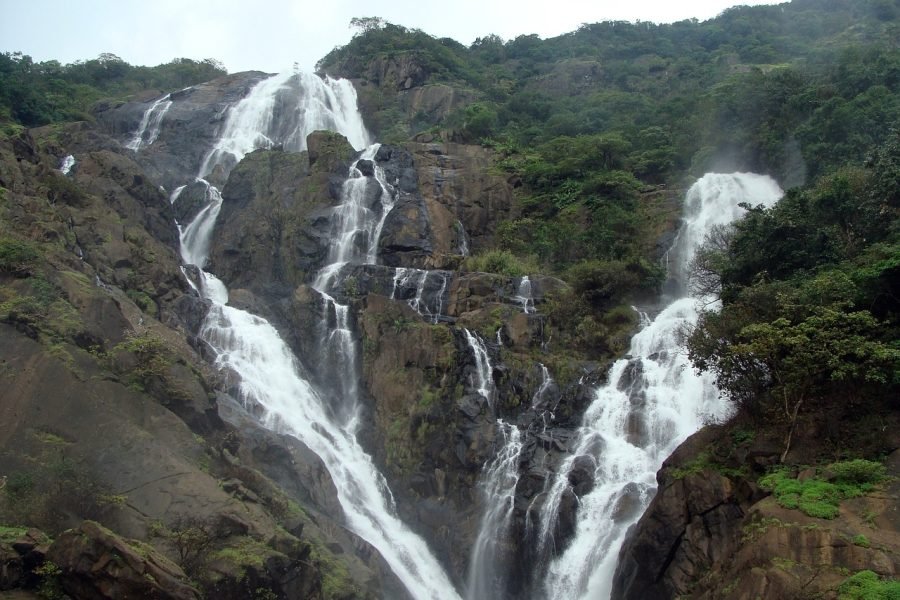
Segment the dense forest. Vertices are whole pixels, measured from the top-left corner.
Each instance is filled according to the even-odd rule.
[[[768,431],[784,462],[799,438],[810,447],[803,457],[821,465],[857,459],[879,461],[895,449],[888,427],[897,422],[900,394],[900,0],[795,0],[781,5],[731,8],[709,21],[591,23],[556,38],[485,36],[468,46],[374,17],[354,18],[355,36],[318,61],[318,73],[353,80],[367,125],[377,141],[399,145],[412,142],[478,145],[491,156],[490,173],[515,187],[515,211],[492,232],[489,245],[452,265],[460,272],[483,272],[515,277],[544,272],[568,284],[548,293],[544,307],[556,346],[533,350],[534,357],[563,372],[563,360],[607,362],[624,353],[637,321],[630,304],[659,296],[668,284],[664,252],[671,243],[681,201],[688,186],[706,172],[749,171],[771,175],[786,192],[773,208],[745,204],[745,218],[711,233],[691,266],[694,287],[711,302],[695,327],[683,332],[685,348],[697,370],[710,371],[738,408],[729,436]],[[29,128],[62,126],[73,121],[95,121],[97,107],[171,92],[227,75],[219,61],[181,58],[157,67],[131,66],[112,54],[64,66],[55,61],[37,63],[21,53],[0,53],[0,141],[12,143]],[[0,275],[15,280],[29,278],[41,255],[40,246],[5,224],[0,229]],[[47,185],[50,202],[79,194],[61,176]],[[0,320],[11,325],[19,317],[5,304]],[[888,582],[876,592],[896,594],[896,582]]]

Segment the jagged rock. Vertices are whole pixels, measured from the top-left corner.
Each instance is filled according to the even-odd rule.
[[[233,170],[222,192],[223,204],[217,223],[217,233],[210,252],[211,269],[230,287],[242,287],[268,298],[285,297],[311,273],[317,271],[326,256],[330,234],[330,223],[323,217],[335,199],[329,184],[330,174],[322,170],[310,171],[304,154],[258,150],[247,155]],[[313,148],[318,148],[319,138],[324,146],[335,141],[334,135],[320,136],[317,131],[309,137]],[[319,159],[323,164],[330,159]]]
[[[374,168],[374,163],[370,160],[360,160],[356,162],[356,167],[364,177],[373,177],[375,173]]]
[[[353,148],[344,136],[330,131],[321,130],[310,133],[306,140],[308,155],[309,166],[317,171],[331,173],[346,165],[354,153]]]
[[[591,491],[594,485],[594,475],[596,467],[596,462],[592,456],[583,455],[576,458],[568,475],[568,479],[575,494],[580,497]]]
[[[427,76],[428,72],[418,56],[413,53],[399,53],[392,55],[380,56],[370,62],[365,78],[379,86],[397,89],[408,89],[422,84]]]
[[[386,219],[379,242],[379,251],[385,264],[394,267],[423,267],[427,256],[431,253],[430,226],[422,198],[406,197],[398,200]]]
[[[215,145],[217,133],[226,118],[228,107],[242,99],[266,74],[254,71],[228,75],[170,94],[173,102],[161,124],[158,139],[151,145],[142,147],[136,158],[151,179],[172,190],[197,176],[204,176],[199,171],[208,151]],[[139,101],[113,104],[108,102],[98,104],[94,110],[94,115],[101,126],[124,145],[131,139],[138,127],[144,113],[155,100],[163,96],[162,91],[139,97]]]
[[[162,600],[193,600],[199,598],[199,592],[186,582],[187,578],[180,568],[150,547],[139,542],[127,541],[93,521],[85,521],[78,528],[64,532],[51,545],[47,553],[47,559],[61,569],[60,581],[64,590],[74,597],[87,600],[102,599],[116,600],[122,598],[158,598]]]
[[[502,176],[491,174],[489,167],[494,162],[491,152],[479,146],[454,144],[413,144],[406,145],[414,158],[419,193],[426,202],[432,201],[445,207],[461,224],[467,238],[471,254],[492,246],[494,231],[499,223],[516,217],[511,186]],[[435,252],[441,254],[458,253],[460,244],[459,232],[451,231],[443,238],[449,242],[447,247],[436,246]]]
[[[209,186],[205,183],[201,181],[193,181],[185,186],[178,196],[173,205],[175,219],[184,226],[190,223],[201,209],[209,202]]]

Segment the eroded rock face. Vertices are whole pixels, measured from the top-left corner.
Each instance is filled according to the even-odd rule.
[[[246,96],[254,85],[267,76],[263,73],[255,71],[228,75],[169,94],[172,102],[161,125],[158,137],[154,143],[142,148],[137,158],[149,178],[171,191],[196,177],[206,154],[215,144],[219,131],[224,124],[228,108]],[[105,132],[116,138],[123,145],[129,142],[138,128],[144,113],[164,93],[160,92],[132,102],[118,104],[100,103],[95,110],[95,116]]]
[[[163,600],[194,600],[200,597],[198,591],[186,583],[186,576],[180,568],[150,547],[135,541],[129,542],[92,521],[86,521],[76,529],[65,532],[57,538],[48,550],[47,558],[62,570],[60,578],[64,590],[73,597],[91,600],[129,598],[159,598]]]
[[[407,144],[414,158],[420,194],[429,207],[431,220],[435,223],[443,223],[442,231],[435,234],[435,254],[450,254],[458,252],[464,235],[468,238],[467,242],[471,253],[491,247],[496,226],[505,220],[516,218],[516,210],[512,197],[513,185],[504,178],[490,173],[489,168],[493,161],[490,151],[479,146],[449,143]],[[447,223],[446,217],[442,219],[436,206],[441,207],[461,225],[461,229],[455,222]]]
[[[337,576],[344,588],[360,590],[363,595],[400,587],[375,549],[340,528],[331,481],[314,454],[276,436],[260,440],[258,429],[226,423],[218,416],[218,401],[230,400],[222,391],[235,383],[231,374],[215,374],[202,357],[212,356],[197,335],[209,305],[195,294],[179,267],[178,234],[168,197],[117,141],[83,123],[33,130],[0,142],[0,184],[4,189],[3,229],[34,249],[35,258],[19,273],[0,272],[0,357],[5,383],[0,390],[0,473],[20,482],[15,503],[0,496],[0,512],[5,523],[35,523],[54,535],[89,518],[117,533],[109,535],[144,539],[176,559],[170,535],[182,523],[224,523],[216,550],[250,547],[264,563],[250,582],[243,565],[217,559],[219,579],[212,581],[210,564],[195,570],[191,578],[220,598],[244,598],[247,584],[272,591],[278,597],[307,597],[319,594],[323,573]],[[59,557],[77,563],[77,597],[171,597],[156,589],[131,588],[144,582],[116,580],[136,573],[149,583],[156,568],[130,561],[124,567],[104,555],[122,550],[110,541],[111,550],[76,549]],[[44,555],[17,552],[1,580],[4,587],[34,586],[33,569]],[[77,165],[66,176],[56,170],[62,156],[76,154]],[[312,543],[324,562],[313,564],[308,560]],[[186,275],[197,281],[196,269],[186,269]],[[260,472],[265,463],[272,480]],[[299,507],[315,514],[314,522]]]
[[[721,429],[708,427],[691,437],[665,462],[658,476],[660,489],[622,549],[613,585],[612,597],[626,599],[661,599],[681,596],[709,599],[789,598],[801,594],[830,595],[850,573],[868,569],[886,578],[900,573],[898,550],[897,485],[895,481],[882,491],[841,503],[840,516],[833,520],[816,519],[796,510],[782,508],[753,482],[753,477],[721,473],[710,467],[684,474],[675,470],[697,459],[698,453],[730,442]],[[749,473],[760,472],[767,458],[777,459],[779,449],[763,440],[737,450],[738,460],[744,461]],[[891,473],[900,469],[900,454],[896,450],[886,462]],[[866,515],[877,515],[874,527],[865,524]],[[852,538],[864,534],[866,544],[853,544]]]

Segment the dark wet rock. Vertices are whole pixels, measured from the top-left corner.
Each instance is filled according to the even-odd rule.
[[[373,177],[375,173],[374,168],[374,163],[370,160],[360,160],[356,162],[356,169],[359,170],[362,175],[366,177]]]
[[[248,94],[255,84],[267,76],[260,72],[246,72],[229,75],[185,89],[172,95],[173,102],[162,122],[157,140],[137,153],[136,158],[150,178],[170,190],[193,180],[198,174],[204,159],[216,141],[216,137],[227,116],[228,109]],[[100,103],[93,111],[100,126],[124,145],[131,140],[139,125],[144,113],[163,92],[145,94],[136,102],[116,103],[108,102]]]
[[[172,204],[175,218],[182,226],[186,226],[195,218],[199,211],[205,207],[210,200],[209,189],[209,185],[201,181],[194,181],[185,186]]]
[[[575,494],[580,497],[591,491],[594,485],[594,481],[596,466],[596,460],[591,456],[583,455],[576,457],[568,474],[568,479]]]

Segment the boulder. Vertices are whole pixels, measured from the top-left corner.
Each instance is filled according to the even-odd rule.
[[[47,559],[52,562],[61,570],[60,581],[64,590],[73,597],[85,600],[117,600],[123,598],[156,598],[160,600],[195,600],[199,598],[199,592],[188,584],[184,572],[176,565],[152,548],[142,543],[125,539],[92,521],[85,521],[79,527],[62,533],[51,545],[47,553]]]

